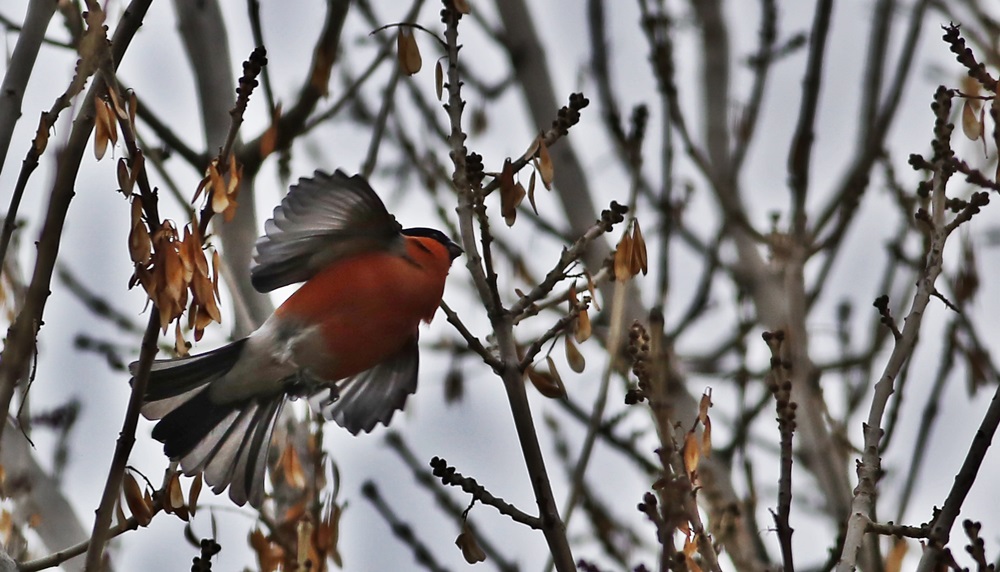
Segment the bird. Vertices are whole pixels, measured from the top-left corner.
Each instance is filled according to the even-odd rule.
[[[418,340],[420,323],[430,322],[440,304],[451,263],[464,251],[442,231],[420,227],[403,229],[363,176],[336,171],[331,175],[317,170],[312,177],[299,179],[274,210],[255,246],[250,274],[252,286],[262,294],[290,284],[302,283],[251,335],[205,353],[174,359],[153,361],[140,410],[145,418],[157,421],[151,436],[164,445],[164,452],[187,475],[201,474],[217,495],[227,488],[230,500],[259,508],[264,500],[264,477],[273,426],[287,400],[305,397],[315,410],[355,435],[372,430],[379,423],[386,425],[416,389],[419,363]],[[138,365],[129,365],[134,380]]]

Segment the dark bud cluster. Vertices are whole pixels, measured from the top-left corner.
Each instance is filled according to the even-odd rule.
[[[474,187],[480,187],[485,176],[485,170],[482,156],[477,153],[473,152],[466,155],[466,175],[470,183]]]
[[[624,221],[624,216],[628,211],[628,207],[620,204],[613,200],[609,206],[610,208],[602,211],[599,223],[602,224],[605,232],[610,232],[613,228],[613,224],[618,224]]]
[[[934,159],[948,161],[953,160],[954,152],[950,147],[951,136],[955,126],[949,121],[952,102],[953,92],[943,86],[939,86],[935,93],[931,108],[935,115],[934,138],[931,143]]]
[[[212,568],[211,563],[212,558],[221,551],[221,546],[213,539],[202,539],[200,542],[200,548],[201,552],[200,556],[194,558],[191,568],[191,572],[210,572]]]
[[[262,45],[255,48],[246,61],[243,62],[243,74],[236,89],[237,97],[236,109],[234,111],[241,113],[245,110],[251,94],[258,85],[257,77],[259,76],[263,68],[267,63],[266,50]]]
[[[649,387],[651,373],[649,367],[650,337],[643,325],[637,321],[632,326],[629,331],[629,338],[627,351],[633,363],[633,372],[638,380],[638,386],[627,390],[625,400],[626,405],[633,405],[646,400],[646,391]]]
[[[552,127],[562,135],[566,135],[570,127],[578,123],[580,119],[580,111],[589,105],[590,101],[581,93],[572,93],[569,99],[569,105],[561,108],[558,113],[557,119],[553,121]]]
[[[982,86],[989,91],[995,93],[997,92],[997,80],[991,77],[983,63],[977,61],[971,49],[967,47],[965,41],[960,34],[960,26],[953,24],[943,27],[944,31],[943,38],[945,42],[949,44],[951,50],[956,56],[957,61],[967,68],[969,76],[979,81]]]

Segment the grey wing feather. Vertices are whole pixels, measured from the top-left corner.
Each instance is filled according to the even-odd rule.
[[[249,500],[252,506],[259,508],[263,501],[264,476],[271,433],[285,400],[280,397],[263,403],[250,402],[240,409],[233,410],[224,422],[217,425],[197,446],[182,457],[180,461],[185,474],[192,475],[203,470],[207,482],[217,495],[228,487],[230,498],[238,505],[242,506]]]
[[[391,248],[402,244],[401,227],[387,210],[381,200],[364,178],[358,175],[350,177],[338,169],[332,176],[317,170],[312,178],[303,178],[293,186],[265,224],[265,235],[257,241],[254,254],[255,265],[251,270],[252,285],[260,292],[267,292],[283,286],[308,280],[319,270],[337,259],[362,252]]]
[[[310,397],[310,404],[326,418],[332,420],[355,435],[361,432],[370,432],[378,422],[388,425],[395,411],[402,409],[408,396],[416,391],[419,365],[417,338],[415,338],[394,355],[368,370],[338,382],[336,391],[325,390]]]

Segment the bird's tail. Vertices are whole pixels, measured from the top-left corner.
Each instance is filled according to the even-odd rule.
[[[206,353],[174,360],[158,360],[153,363],[143,401],[142,414],[148,419],[159,420],[151,435],[164,444],[164,452],[172,460],[179,461],[186,475],[204,472],[205,480],[217,494],[229,486],[229,497],[240,506],[248,500],[258,508],[263,500],[263,484],[267,453],[274,421],[284,401],[282,394],[267,400],[252,399],[219,403],[213,401],[209,388],[212,383],[227,374],[238,361],[247,340],[243,339]],[[130,369],[134,376],[137,364],[132,363]]]

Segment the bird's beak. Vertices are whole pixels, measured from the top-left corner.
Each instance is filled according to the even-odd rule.
[[[459,256],[464,253],[464,250],[457,244],[449,239],[447,246],[447,249],[450,256],[450,260],[453,261]]]

